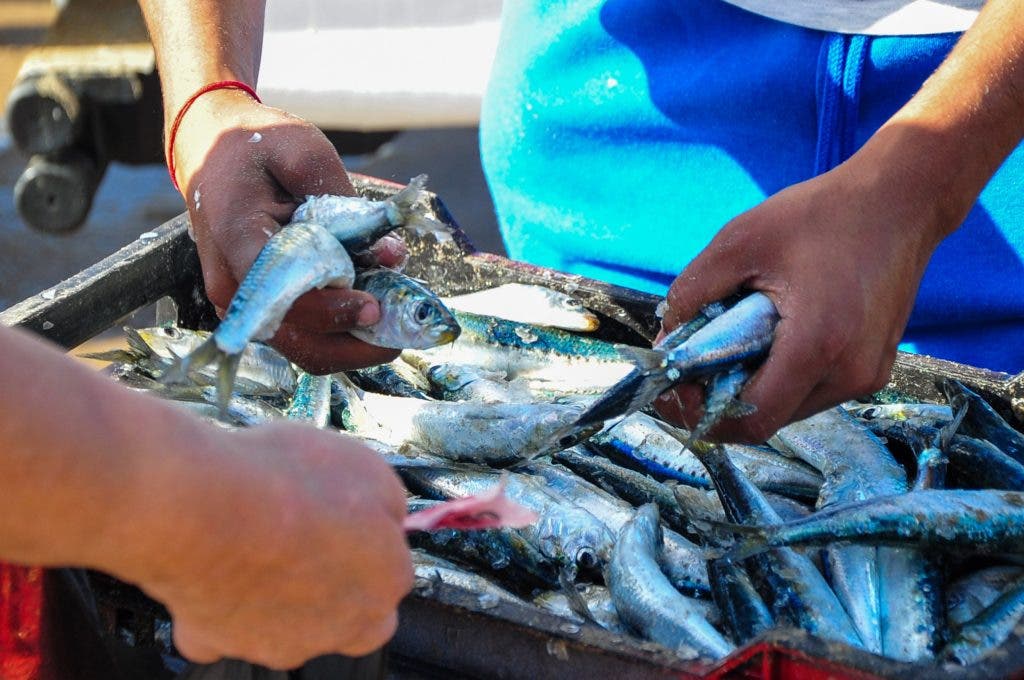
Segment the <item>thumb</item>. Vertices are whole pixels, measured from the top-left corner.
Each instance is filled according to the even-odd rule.
[[[666,297],[667,306],[662,322],[662,330],[658,339],[678,326],[694,318],[705,305],[725,298],[741,289],[751,277],[744,269],[736,269],[736,264],[716,238],[678,275],[671,285]]]

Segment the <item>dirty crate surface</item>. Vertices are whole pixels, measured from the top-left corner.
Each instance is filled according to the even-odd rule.
[[[539,610],[503,602],[482,604],[473,593],[443,584],[424,584],[402,602],[400,627],[388,650],[395,666],[446,676],[493,678],[589,678],[694,677],[767,678],[985,678],[1024,675],[1024,642],[1017,630],[998,653],[971,667],[900,663],[818,640],[793,630],[774,630],[712,666],[683,661],[659,646],[627,640],[596,627],[567,625],[565,620]],[[158,318],[175,318],[182,327],[211,328],[217,320],[204,296],[198,258],[187,232],[187,216],[182,215],[151,231],[142,231],[139,239],[91,268],[0,313],[0,322],[30,330],[70,349],[112,326],[136,310],[158,301]],[[435,215],[454,227],[454,238],[439,243],[431,237],[409,240],[411,255],[406,272],[425,281],[442,295],[466,292],[507,282],[540,283],[572,294],[602,316],[602,338],[636,344],[648,343],[656,333],[655,296],[474,251],[441,202],[434,198]],[[935,381],[952,376],[977,390],[1015,423],[1024,405],[1022,378],[920,356],[899,354],[889,387],[927,401],[942,401]],[[161,609],[134,589],[102,577],[95,582],[103,605],[128,610],[142,623]],[[396,185],[369,178],[356,178],[361,192],[376,197],[395,191]]]

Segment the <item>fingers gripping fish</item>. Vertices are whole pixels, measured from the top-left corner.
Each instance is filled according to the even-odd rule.
[[[273,235],[261,251],[236,292],[221,323],[207,341],[178,361],[164,375],[163,382],[184,382],[191,372],[216,361],[218,365],[217,394],[218,404],[223,408],[230,399],[234,378],[242,353],[250,341],[268,339],[274,335],[288,310],[297,298],[308,291],[326,286],[350,288],[354,280],[354,267],[348,252],[334,236],[320,225],[312,223],[290,224]]]

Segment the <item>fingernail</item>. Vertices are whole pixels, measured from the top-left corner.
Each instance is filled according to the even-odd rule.
[[[361,307],[356,320],[357,325],[361,327],[369,327],[376,323],[379,319],[379,307],[376,303],[368,302]]]

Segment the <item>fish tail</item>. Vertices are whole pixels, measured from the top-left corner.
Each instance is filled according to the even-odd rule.
[[[217,347],[214,337],[212,336],[185,357],[176,357],[161,377],[161,382],[165,384],[179,384],[188,382],[189,375],[194,371],[213,362],[225,353]]]
[[[772,547],[771,542],[770,527],[743,525],[724,521],[700,518],[690,520],[690,524],[695,531],[704,535],[706,542],[703,548],[706,559],[723,559],[738,561],[759,553]]]
[[[450,226],[435,218],[431,213],[431,206],[425,186],[428,178],[426,174],[421,174],[411,179],[408,185],[391,198],[391,202],[397,210],[401,218],[401,224],[412,230],[418,235],[433,234],[439,238],[450,236]]]
[[[940,429],[938,436],[938,447],[941,451],[945,452],[948,448],[953,437],[960,427],[967,413],[969,406],[965,400],[954,413],[953,419]]]
[[[424,203],[425,186],[428,178],[426,174],[420,174],[410,180],[409,184],[389,199],[407,221],[422,214],[425,210]]]
[[[217,349],[218,368],[217,375],[217,405],[222,417],[226,416],[233,391],[233,386],[242,354],[229,354]]]
[[[128,349],[119,348],[107,351],[84,353],[76,355],[83,358],[111,362],[135,363],[154,354],[135,329],[125,326],[123,330],[126,336]]]
[[[142,358],[133,352],[123,349],[115,349],[106,351],[81,353],[75,356],[82,358],[117,363],[133,363]]]
[[[131,351],[136,352],[142,356],[151,356],[155,355],[154,350],[149,346],[141,335],[136,329],[127,326],[123,328],[127,342]]]

